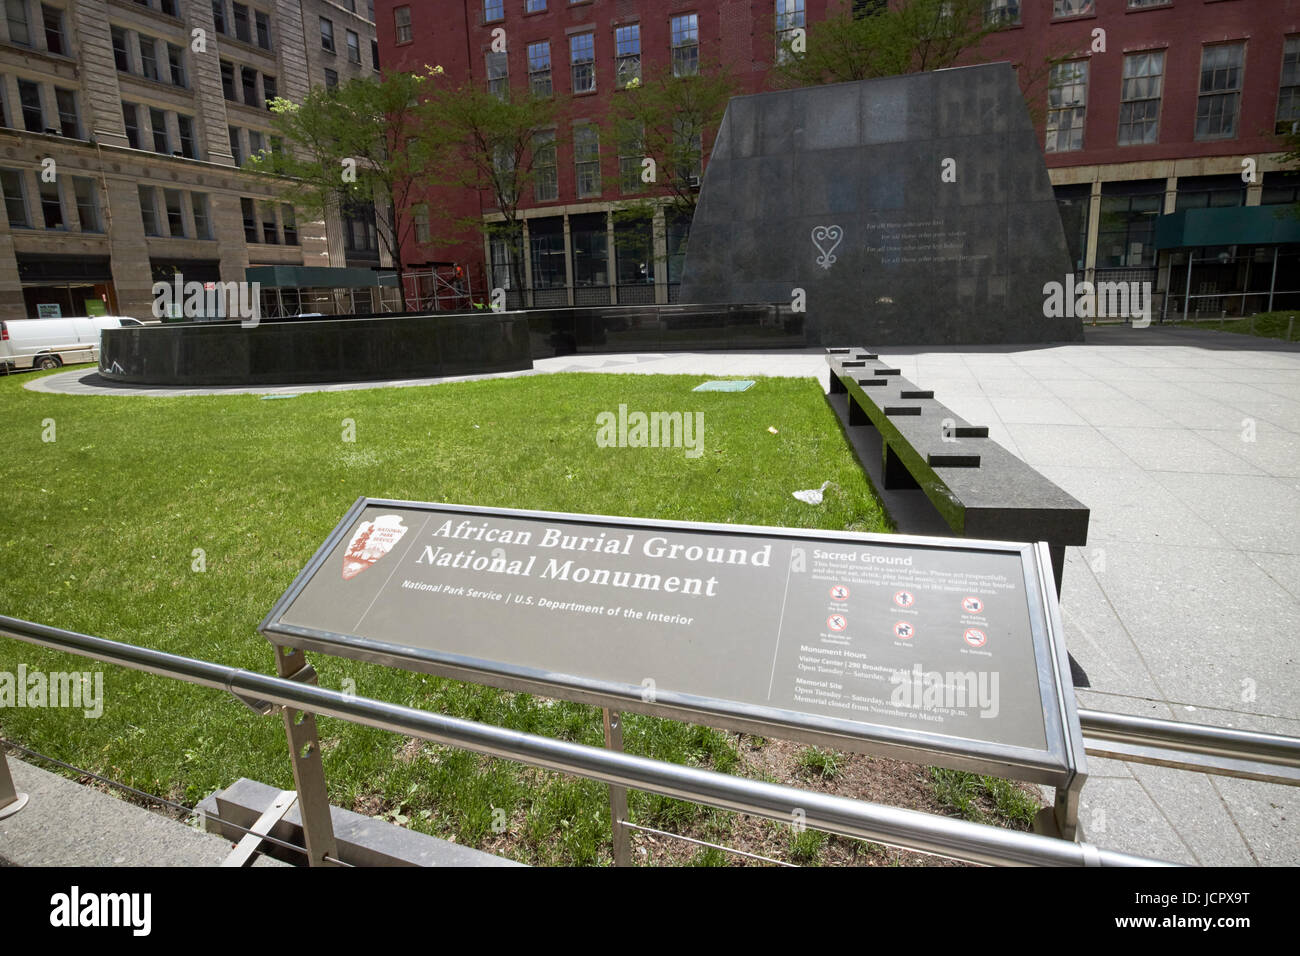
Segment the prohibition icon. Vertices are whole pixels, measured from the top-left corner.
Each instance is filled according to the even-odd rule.
[[[972,614],[979,614],[983,609],[984,605],[980,598],[973,596],[968,596],[963,599],[962,606],[965,611]]]
[[[898,638],[906,640],[914,637],[914,628],[912,624],[901,620],[894,625],[894,632]]]
[[[965,630],[964,639],[970,646],[978,648],[983,646],[987,641],[987,636],[982,630],[975,628],[969,628]]]
[[[908,591],[904,590],[897,592],[894,596],[894,601],[899,607],[906,608],[911,607],[915,601],[914,595]]]
[[[845,616],[840,614],[832,614],[827,620],[827,625],[830,630],[836,632],[843,632],[847,627],[847,620]]]
[[[832,599],[838,601],[843,601],[848,599],[850,593],[848,587],[841,585],[835,585],[830,588],[829,594]]]

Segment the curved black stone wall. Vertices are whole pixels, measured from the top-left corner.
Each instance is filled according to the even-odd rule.
[[[163,325],[103,330],[98,373],[107,380],[129,384],[168,385],[270,385],[438,377],[527,369],[532,367],[530,334],[525,313],[514,313],[323,319],[287,322],[264,321],[246,328],[234,322]]]

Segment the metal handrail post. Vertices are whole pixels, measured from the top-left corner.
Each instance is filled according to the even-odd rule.
[[[27,805],[29,798],[26,793],[19,793],[16,789],[3,747],[0,747],[0,819],[4,819],[17,813]]]

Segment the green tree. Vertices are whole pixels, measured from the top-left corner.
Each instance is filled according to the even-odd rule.
[[[273,127],[287,148],[262,152],[246,161],[244,168],[278,177],[282,196],[312,216],[321,216],[352,202],[374,203],[378,239],[393,261],[404,308],[409,307],[404,282],[403,246],[413,233],[415,221],[414,202],[423,195],[435,166],[437,141],[421,134],[420,95],[429,82],[421,75],[396,72],[385,74],[381,80],[355,79],[337,88],[313,87],[301,104],[277,97],[270,102]]]
[[[874,12],[856,16],[847,2],[824,20],[808,25],[802,37],[778,16],[774,21],[774,42],[778,48],[772,76],[778,86],[797,87],[877,78],[947,68],[961,60],[972,61],[984,39],[1001,28],[1000,18],[988,14],[989,0],[906,0],[893,4],[881,4]]]
[[[540,176],[548,185],[555,174],[560,110],[554,99],[516,90],[500,95],[472,83],[454,87],[445,82],[438,68],[432,68],[421,107],[423,135],[428,143],[427,147],[437,158],[434,175],[446,184],[476,190],[491,205],[454,221],[459,228],[476,228],[491,238],[505,238],[509,249],[511,283],[515,289],[523,289],[520,204],[534,191]],[[500,213],[500,220],[490,216],[493,211]]]
[[[702,174],[713,147],[727,104],[740,90],[735,77],[722,64],[712,64],[687,75],[675,76],[670,66],[653,70],[642,79],[632,80],[616,92],[606,120],[619,158],[619,190],[626,198],[613,215],[619,227],[619,241],[627,252],[642,255],[653,249],[651,230],[656,209],[662,206],[669,217],[687,223],[693,218],[699,195]]]

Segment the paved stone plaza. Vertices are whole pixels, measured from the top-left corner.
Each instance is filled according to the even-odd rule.
[[[989,425],[994,438],[1093,509],[1087,548],[1069,548],[1061,603],[1068,647],[1093,684],[1078,693],[1080,707],[1300,735],[1300,346],[1230,334],[1171,329],[1090,328],[1083,344],[1029,347],[883,349],[880,357],[972,423]],[[1283,787],[1092,758],[1081,817],[1088,841],[1111,848],[1188,863],[1300,865],[1300,791]],[[813,377],[827,387],[823,349],[775,353],[731,352],[570,356],[541,360],[529,375],[560,371]],[[43,391],[101,393],[110,389],[80,382],[90,373],[75,370],[30,382]],[[114,394],[177,394],[166,389],[112,390]],[[245,391],[302,392],[301,387]],[[376,387],[370,383],[325,388]]]

